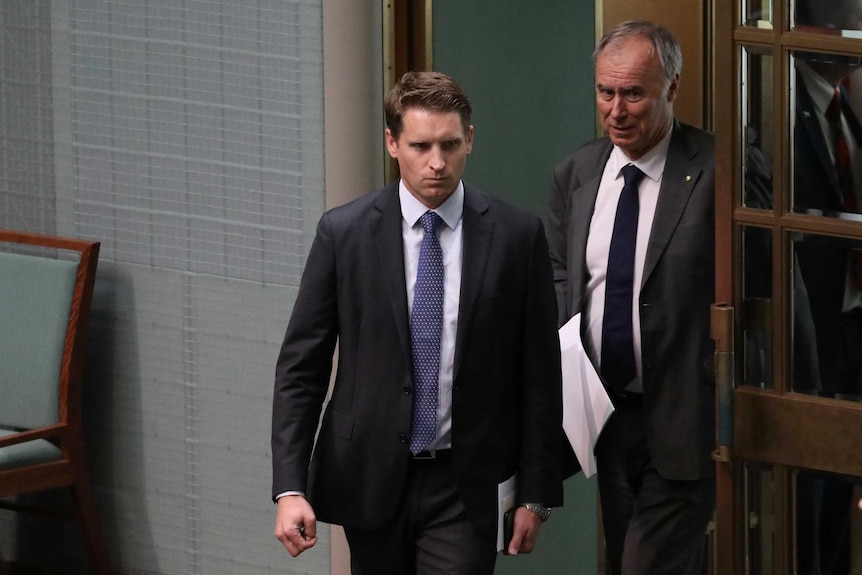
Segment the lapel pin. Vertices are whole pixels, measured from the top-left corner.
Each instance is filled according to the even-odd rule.
[[[686,182],[690,182],[691,180],[691,176],[689,175],[687,175],[685,179]]]

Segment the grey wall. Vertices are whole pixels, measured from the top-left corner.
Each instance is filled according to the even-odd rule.
[[[591,55],[595,40],[595,12],[593,0],[546,0],[539,4],[513,0],[433,0],[433,68],[453,75],[469,94],[474,107],[475,141],[464,179],[539,215],[544,216],[549,176],[554,165],[577,146],[595,137],[595,114]],[[584,575],[596,573],[596,479],[585,480],[580,474],[566,482],[566,502],[543,527],[537,549],[532,555],[500,559],[497,570],[500,574]]]
[[[318,530],[320,550],[292,561],[272,535],[276,508],[271,502],[270,421],[274,365],[316,223],[324,207],[324,109],[321,0],[245,1],[0,0],[0,226],[102,241],[88,341],[83,407],[91,480],[112,563],[124,575],[202,575],[330,573],[329,528]],[[5,511],[0,514],[0,560],[11,560],[52,572],[86,570],[76,523]],[[58,494],[33,494],[36,503],[68,503]]]

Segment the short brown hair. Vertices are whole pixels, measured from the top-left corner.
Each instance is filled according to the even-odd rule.
[[[403,115],[410,107],[442,113],[455,112],[460,116],[465,133],[469,130],[472,112],[472,108],[469,99],[464,91],[453,78],[443,73],[426,71],[424,72],[409,72],[403,75],[386,97],[384,110],[386,124],[393,138],[397,139],[403,128]]]

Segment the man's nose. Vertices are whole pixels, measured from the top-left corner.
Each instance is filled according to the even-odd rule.
[[[625,97],[619,94],[616,94],[612,102],[611,112],[614,117],[617,117],[625,115],[627,111],[627,103]]]
[[[429,165],[434,171],[438,171],[442,170],[445,166],[445,159],[442,151],[439,147],[435,147],[431,150],[429,161]]]

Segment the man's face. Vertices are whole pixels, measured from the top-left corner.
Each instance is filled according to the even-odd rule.
[[[462,176],[467,158],[472,148],[473,130],[472,126],[465,132],[459,113],[453,112],[438,112],[417,108],[408,108],[402,118],[403,128],[398,138],[394,138],[390,130],[386,129],[386,143],[389,155],[397,160],[403,182],[412,195],[429,208],[435,208],[442,204],[455,190]]]
[[[651,52],[651,43],[646,37],[632,37],[606,47],[596,60],[596,85],[597,105],[602,123],[612,142],[620,148],[630,160],[636,160],[655,146],[671,129],[673,121],[673,104],[678,88],[678,77],[668,84],[657,54]]]

